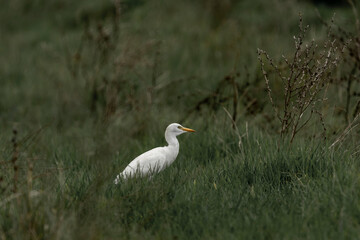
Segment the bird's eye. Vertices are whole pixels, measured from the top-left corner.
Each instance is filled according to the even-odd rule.
[[[179,126],[176,128],[181,129],[182,129],[182,126]]]

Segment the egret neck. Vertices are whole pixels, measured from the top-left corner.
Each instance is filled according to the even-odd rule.
[[[167,165],[170,165],[176,158],[179,152],[179,143],[175,133],[170,131],[166,131],[165,134],[165,138],[168,144],[169,145],[164,148],[167,150],[168,157],[168,161]]]
[[[179,148],[179,143],[175,133],[167,130],[165,133],[165,138],[169,146],[173,147],[177,147],[178,150]]]

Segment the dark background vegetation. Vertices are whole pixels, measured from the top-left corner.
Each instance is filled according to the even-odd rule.
[[[360,234],[360,206],[359,137],[360,89],[359,85],[360,43],[359,3],[355,1],[226,0],[172,1],[153,0],[149,1],[135,0],[112,1],[90,0],[14,0],[1,2],[0,22],[0,239],[293,239],[356,239]],[[118,186],[113,185],[114,177],[137,155],[155,146],[165,145],[163,134],[167,124],[178,122],[198,132],[180,136],[180,153],[175,163],[153,179],[134,179]]]

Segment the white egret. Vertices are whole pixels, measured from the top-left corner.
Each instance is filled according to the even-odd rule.
[[[168,166],[173,163],[177,156],[179,151],[179,143],[176,137],[177,136],[186,132],[195,132],[195,130],[188,128],[186,128],[177,123],[171,123],[166,129],[165,134],[165,138],[168,144],[168,146],[154,148],[140,155],[133,160],[116,178],[114,182],[116,184],[120,183],[120,179],[124,179],[136,176],[145,176],[154,174],[159,172]]]

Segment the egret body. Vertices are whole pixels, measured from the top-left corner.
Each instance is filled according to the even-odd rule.
[[[146,176],[154,174],[159,172],[164,169],[168,166],[173,163],[177,156],[179,151],[179,143],[177,139],[177,136],[183,133],[188,132],[194,132],[196,131],[189,128],[186,128],[177,123],[171,123],[166,129],[165,134],[165,138],[168,144],[168,146],[154,148],[140,155],[133,160],[116,178],[114,182],[116,184],[120,183],[120,179],[124,179],[137,176]]]

